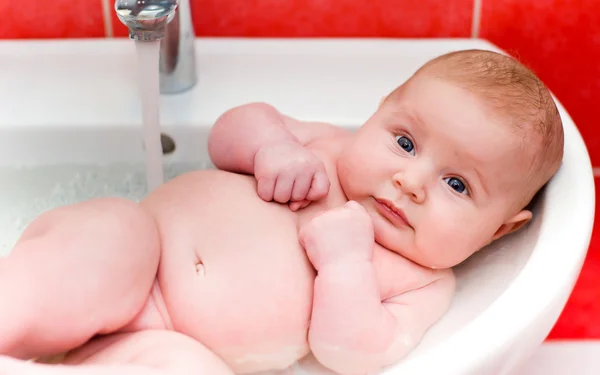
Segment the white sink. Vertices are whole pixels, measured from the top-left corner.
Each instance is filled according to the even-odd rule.
[[[116,195],[139,199],[145,194],[140,102],[137,83],[137,63],[134,43],[127,39],[105,40],[32,41],[4,41],[0,44],[0,254],[6,254],[27,222],[47,208],[99,195]],[[563,167],[549,185],[536,208],[536,218],[529,227],[479,253],[457,268],[458,290],[450,311],[426,336],[420,346],[405,360],[386,370],[385,374],[454,374],[499,375],[508,373],[530,355],[545,337],[558,317],[574,284],[586,253],[592,229],[594,210],[594,184],[590,162],[583,142],[568,114],[559,105],[565,126],[566,149]],[[199,167],[210,167],[206,144],[208,131],[218,116],[231,107],[250,101],[267,101],[287,114],[301,119],[324,121],[351,128],[359,127],[377,107],[379,99],[409,77],[422,63],[435,56],[453,50],[475,48],[499,50],[488,42],[474,39],[364,40],[198,39],[196,43],[199,83],[192,91],[161,98],[162,129],[176,141],[176,151],[166,157],[168,176]]]

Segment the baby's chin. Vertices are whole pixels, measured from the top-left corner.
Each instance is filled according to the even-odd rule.
[[[407,234],[394,227],[392,224],[376,212],[369,212],[372,219],[375,241],[376,242],[383,247],[389,250],[402,255],[403,251],[402,250],[408,242]]]

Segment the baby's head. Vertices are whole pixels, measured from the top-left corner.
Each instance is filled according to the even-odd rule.
[[[377,111],[355,134],[345,148],[338,162],[338,173],[342,187],[348,199],[356,200],[365,207],[373,219],[376,241],[382,245],[425,267],[446,268],[456,265],[489,243],[520,228],[531,219],[532,213],[525,208],[538,190],[546,184],[559,168],[563,153],[563,128],[557,108],[547,88],[533,73],[513,58],[488,51],[470,50],[446,54],[426,63],[406,82],[383,99]]]

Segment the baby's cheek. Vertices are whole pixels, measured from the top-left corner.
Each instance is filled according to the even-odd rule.
[[[421,228],[417,241],[417,246],[423,259],[423,265],[430,268],[440,269],[451,267],[463,260],[466,254],[470,253],[474,242],[473,240],[476,235],[473,230],[472,223],[469,223],[466,217],[456,214],[450,214],[451,211],[441,212],[436,210],[431,217],[430,224],[425,228]]]

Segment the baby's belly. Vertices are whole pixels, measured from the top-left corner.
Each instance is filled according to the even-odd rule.
[[[155,215],[162,237],[162,256],[157,279],[174,329],[195,338],[222,357],[237,373],[250,372],[276,367],[286,367],[308,352],[307,333],[311,310],[314,271],[297,240],[296,215],[284,205],[264,202],[256,194],[254,177],[212,170],[195,172],[176,178],[153,192],[142,204]]]

